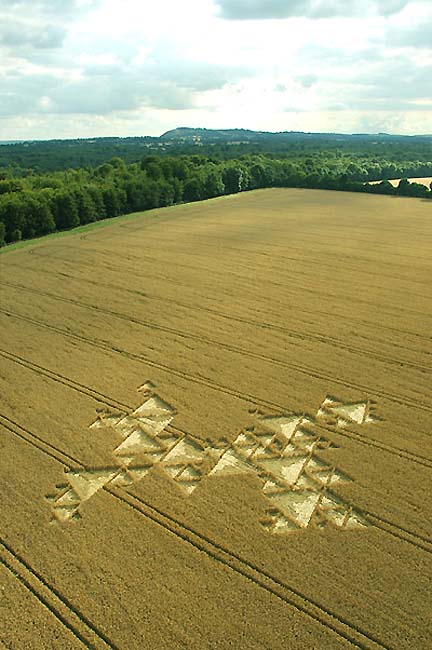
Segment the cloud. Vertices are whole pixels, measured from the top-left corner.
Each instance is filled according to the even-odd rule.
[[[128,61],[111,61],[103,57],[93,57],[91,64],[77,69],[67,67],[55,69],[51,66],[31,66],[29,71],[26,67],[16,70],[11,66],[0,87],[0,115],[27,114],[91,114],[104,116],[121,111],[131,111],[147,107],[171,110],[182,110],[193,108],[200,94],[207,91],[221,89],[235,78],[239,78],[251,72],[240,67],[227,67],[181,58],[180,53],[170,52],[169,48],[162,46],[156,50],[141,64],[135,65]]]
[[[147,106],[155,108],[174,110],[182,110],[193,106],[194,94],[171,82],[154,82],[141,77],[135,73],[128,76],[119,75],[107,77],[103,75],[96,77],[89,77],[62,85],[52,90],[47,96],[49,100],[49,112],[56,113],[70,113],[106,115],[120,111],[128,111]]]
[[[66,30],[60,26],[54,25],[44,25],[26,20],[11,20],[6,19],[1,21],[0,26],[0,44],[16,50],[18,48],[28,47],[36,49],[53,49],[60,48],[64,41],[66,34]]]
[[[0,11],[14,12],[15,15],[28,15],[63,16],[76,15],[84,11],[87,11],[100,5],[101,0],[0,0]]]
[[[369,116],[373,125],[392,112],[405,116],[399,128],[423,129],[430,111],[432,54],[425,49],[431,46],[431,0],[194,0],[146,2],[133,0],[0,0],[0,113],[1,139],[9,139],[34,124],[53,136],[72,132],[76,122],[76,133],[91,135],[91,124],[95,124],[95,133],[110,134],[110,124],[125,134],[138,132],[134,125],[147,132],[161,132],[178,124],[243,127],[273,130],[348,130],[356,126],[360,116]],[[315,20],[275,20],[301,16]]]
[[[13,74],[9,74],[4,77],[0,86],[0,113],[1,117],[27,114],[33,111],[38,112],[38,102],[41,97],[47,95],[54,86],[56,82],[54,78],[50,75],[38,74],[40,75],[30,75],[19,73]]]
[[[354,111],[367,115],[392,112],[426,114],[432,110],[432,65],[425,65],[419,64],[407,57],[397,59],[380,59],[376,62],[370,61],[355,72],[351,64],[348,69],[352,74],[345,74],[343,68],[338,71],[338,75],[328,76],[324,74],[320,75],[319,89],[314,98],[314,110],[339,112],[342,120],[344,114]]]
[[[295,81],[300,84],[300,86],[306,89],[311,88],[316,82],[317,84],[318,79],[317,75],[313,73],[311,73],[307,74],[299,75],[295,77]]]
[[[414,102],[418,100],[432,100],[432,65],[417,65],[409,59],[398,59],[386,61],[370,68],[370,69],[356,75],[354,81],[358,86],[358,90],[355,94],[359,97],[374,101],[375,105],[385,103],[387,107],[392,106],[394,102]]]
[[[386,44],[391,47],[402,47],[423,48],[432,49],[432,19],[431,19],[420,25],[404,28],[394,29],[388,30],[386,36]]]
[[[351,0],[347,3],[347,0],[269,0],[265,2],[261,0],[217,0],[216,4],[222,17],[231,20],[255,20],[278,19],[293,17],[328,18],[339,16],[362,16],[366,14],[374,14],[386,16],[399,12],[408,4],[410,0]]]
[[[31,59],[34,50],[50,50],[59,49],[63,46],[68,30],[75,21],[79,20],[83,13],[97,6],[100,0],[0,0],[0,46],[8,50],[15,56]]]
[[[197,60],[195,51],[186,54],[183,40],[174,45],[167,37],[158,37],[153,44],[143,39],[131,14],[130,18],[131,34],[127,37],[109,38],[103,31],[95,36],[91,29],[95,22],[102,21],[112,5],[106,0],[0,0],[0,73],[2,80],[0,87],[0,116],[25,115],[71,114],[108,116],[115,113],[152,108],[170,111],[192,109],[202,93],[219,89],[251,72],[244,67]],[[141,11],[138,0],[129,0],[127,9]],[[101,10],[90,15],[90,23],[87,13],[97,7]]]
[[[60,79],[45,73],[28,75],[20,74],[8,79],[7,90],[0,90],[0,113],[3,117],[18,114],[83,114],[106,115],[120,111],[129,111],[148,106],[172,110],[180,110],[193,106],[194,93],[169,81],[155,81],[147,78],[136,71],[126,74],[120,70],[111,70],[109,74],[88,75],[77,79]]]

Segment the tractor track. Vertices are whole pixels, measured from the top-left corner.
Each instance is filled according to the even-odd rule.
[[[209,557],[247,579],[285,603],[306,615],[330,630],[360,650],[394,650],[393,648],[315,601],[244,558],[199,532],[192,529],[170,515],[121,489],[104,486],[104,491],[124,504],[129,506],[149,520]],[[423,544],[418,543],[411,539],[400,537],[404,541],[408,542],[421,550],[427,550]],[[38,449],[59,463],[56,453],[52,454],[46,449]],[[45,579],[37,575],[40,581],[50,588]],[[413,533],[409,533],[413,539],[417,536]],[[13,428],[21,428],[17,423]],[[34,436],[38,442],[40,436]],[[25,566],[30,566],[21,559]],[[115,648],[114,644],[107,647]],[[57,592],[52,590],[54,594],[58,596]],[[67,602],[63,597],[61,602]],[[8,430],[13,433],[12,427]]]
[[[48,609],[63,626],[67,628],[84,647],[90,650],[120,650],[119,646],[115,644],[97,627],[74,606],[67,598],[36,570],[16,551],[4,540],[0,537],[0,561],[8,570],[44,607]]]
[[[81,342],[98,349],[116,353],[179,377],[187,381],[198,383],[207,387],[243,400],[253,402],[257,401],[255,396],[222,385],[207,378],[184,372],[160,362],[154,361],[144,355],[125,350],[100,339],[89,338],[70,331],[15,312],[9,309],[0,308],[0,312],[7,316],[30,323],[48,331],[54,331],[61,335]],[[305,375],[356,390],[368,394],[374,394],[394,403],[430,413],[432,412],[432,405],[416,400],[379,389],[373,389],[364,385],[339,379],[304,365],[284,362],[285,367]],[[260,398],[260,403],[272,408],[281,409],[280,405],[270,401]]]
[[[271,245],[266,243],[267,250],[264,252],[260,249],[243,248],[228,246],[224,246],[224,251],[239,253],[243,256],[248,256],[252,258],[254,267],[267,269],[269,265],[263,264],[257,264],[257,258],[263,257],[266,258],[271,257],[273,262],[282,261],[282,265],[272,264],[272,270],[278,272],[286,270],[283,264],[287,260],[305,266],[316,266],[321,270],[335,271],[334,263],[329,262],[317,261],[310,257],[286,255],[286,250],[280,246]],[[346,271],[350,273],[361,274],[372,277],[376,281],[377,277],[377,273],[373,271],[368,271],[363,268],[365,262],[375,261],[384,264],[382,259],[376,260],[357,258],[361,260],[361,264],[357,267],[353,266],[346,267]],[[404,282],[409,282],[423,286],[428,286],[427,282],[412,278],[386,273],[379,272],[379,278],[387,278]],[[200,254],[204,247],[201,241],[200,243],[200,253],[193,252],[188,249],[180,250],[179,252],[194,258],[205,260],[205,255]],[[308,275],[304,270],[290,269],[290,274],[303,275]],[[304,249],[292,247],[290,244],[290,253],[304,253]],[[139,246],[133,243],[128,245],[128,253],[135,251]],[[85,251],[97,252],[102,253],[103,249],[86,247]],[[349,256],[343,260],[352,264],[353,256]],[[137,261],[144,257],[150,260],[149,256],[141,256],[134,256]],[[424,293],[415,293],[414,295],[418,297],[424,297]],[[333,250],[340,256],[340,251],[337,247]],[[276,255],[272,252],[266,252],[270,249],[276,249]],[[212,244],[206,244],[207,248],[213,250]],[[190,268],[198,268],[194,266],[178,264]],[[176,250],[178,250],[178,241],[172,240],[176,245]],[[323,255],[323,251],[319,251],[319,255]],[[238,276],[246,280],[246,276]],[[403,292],[405,290],[401,289],[397,291]],[[390,264],[391,268],[396,265]],[[247,265],[247,261],[242,260]],[[326,246],[326,252],[329,247]],[[165,237],[163,242],[166,243]],[[305,244],[310,243],[305,241]]]
[[[311,275],[298,271],[299,274],[306,275],[309,280],[305,285],[296,284],[295,288],[300,289],[305,293],[317,296],[322,300],[328,300],[329,297],[339,300],[344,299],[351,299],[352,295],[337,294],[319,289],[315,289],[311,288],[310,284]],[[237,272],[229,271],[218,271],[206,268],[205,270],[207,278],[209,275],[227,278],[227,273],[236,279],[250,284],[255,279],[248,275],[241,275]],[[203,265],[193,265],[176,262],[170,260],[159,260],[159,263],[166,266],[173,266],[180,267],[203,274]],[[141,262],[146,258],[153,266],[156,259],[144,254],[132,258],[129,254],[125,259],[134,259]],[[360,305],[365,305],[367,308],[376,307],[376,303],[366,299],[356,297],[356,303]],[[286,293],[287,285],[286,278],[284,282],[268,280],[266,284],[283,289]],[[403,312],[418,316],[425,316],[424,310],[411,309],[405,306]],[[58,260],[59,256],[43,255],[35,252],[36,249],[28,252],[37,257],[45,257]],[[392,313],[399,314],[399,308],[388,305],[384,307]],[[95,252],[101,254],[107,252],[102,250],[86,248],[86,251]],[[153,275],[152,278],[161,278],[161,275]],[[110,262],[109,269],[114,268]],[[67,248],[78,249],[69,246]],[[370,285],[363,285],[367,288]],[[124,264],[122,269],[124,272]],[[424,297],[422,293],[421,297]]]
[[[12,362],[22,366],[37,373],[93,399],[97,402],[105,405],[117,411],[125,414],[132,411],[134,407],[114,399],[98,391],[65,376],[8,351],[0,349],[0,356]],[[419,455],[397,447],[386,444],[357,432],[349,431],[345,429],[332,430],[331,433],[350,439],[361,444],[377,448],[383,451],[409,461],[426,467],[432,470],[432,459]],[[167,425],[170,429],[183,434],[186,434],[199,440],[205,442],[204,438],[184,431],[172,425]],[[319,427],[327,436],[329,434],[329,430],[316,422],[315,426]],[[255,403],[263,406],[267,405],[258,398],[255,398]],[[285,412],[285,408],[279,405],[275,407],[281,412]]]
[[[335,243],[333,234],[326,240],[320,234],[312,238],[310,230],[300,230],[296,228],[296,235],[300,234],[307,235],[307,239],[300,240],[296,238],[296,247],[290,243],[290,252],[303,254],[305,249],[301,247],[301,244],[310,244],[311,240],[321,246],[322,250],[318,251],[322,256],[324,254],[329,256],[335,253],[341,255],[340,245]],[[349,263],[355,260],[378,262],[382,265],[392,267],[401,265],[392,262],[388,262],[382,259],[382,249],[386,250],[388,255],[395,256],[398,261],[402,257],[412,260],[423,260],[429,262],[428,256],[419,256],[406,253],[396,252],[391,244],[385,244],[380,242],[378,253],[379,259],[359,257],[354,254],[349,254]],[[123,224],[118,224],[120,229],[132,232],[143,232],[143,224],[137,226],[133,221]],[[285,249],[277,244],[271,244],[269,241],[265,242],[266,250],[264,253],[260,247],[258,250],[261,255],[270,255],[273,253],[266,252],[270,249],[275,249],[284,256]],[[235,252],[248,253],[254,256],[257,251],[249,247],[245,248],[224,245],[224,249]],[[356,238],[356,243],[362,243],[367,246],[370,252],[374,252],[369,239],[361,239]],[[164,236],[163,241],[173,243],[178,247],[178,240],[173,238],[169,239]],[[87,233],[79,238],[88,240],[96,233]],[[71,249],[77,250],[76,246],[69,244],[66,246]],[[289,258],[298,261],[305,260],[304,256],[299,258]],[[86,247],[86,249],[93,251],[98,251],[101,249]],[[120,232],[116,237],[123,237],[124,233]],[[146,232],[146,242],[151,239]],[[109,239],[110,241],[114,238],[111,232]],[[160,243],[160,238],[156,238],[156,242]],[[388,229],[389,233],[393,233],[391,229]],[[351,229],[346,231],[351,234]],[[341,229],[337,229],[338,235]],[[405,232],[411,232],[408,228]],[[200,247],[204,245],[201,241]],[[39,246],[40,249],[46,246]],[[362,272],[367,273],[364,269]],[[187,252],[189,255],[189,248]]]
[[[10,418],[0,413],[0,425],[11,433],[16,435],[23,440],[68,468],[75,467],[86,467],[86,465],[79,460],[65,453]],[[420,535],[402,527],[381,517],[375,513],[362,509],[362,512],[367,515],[370,519],[381,524],[377,527],[382,527],[385,531],[426,551],[432,552],[432,540],[427,537]],[[167,428],[205,443],[204,439],[179,429],[169,424]],[[90,391],[86,388],[85,392],[81,390],[76,382],[72,382],[70,387],[88,396]],[[133,410],[132,406],[123,405],[122,412],[127,413]],[[102,394],[94,392],[100,397],[96,399],[100,403],[104,403]],[[429,468],[432,468],[432,461],[427,463],[419,463]],[[319,425],[317,426],[327,434],[332,433],[323,427]],[[410,461],[419,462],[413,458],[406,458]],[[418,542],[413,541],[417,538]],[[112,400],[106,403],[112,403]]]
[[[48,298],[76,306],[80,308],[112,316],[121,320],[138,325],[145,328],[170,334],[183,338],[214,346],[226,350],[270,362],[278,365],[292,367],[283,360],[254,352],[204,336],[194,334],[190,332],[144,320],[119,312],[88,303],[22,285],[6,282],[0,282],[0,285],[7,286],[13,289],[43,296]],[[307,334],[292,330],[288,331],[284,327],[284,331],[289,336],[304,341],[310,341],[332,346],[350,353],[379,360],[388,364],[412,368],[427,373],[432,373],[432,366],[428,366],[407,360],[398,358],[383,354],[377,351],[361,348],[346,344],[331,337],[315,334]]]
[[[37,271],[53,277],[63,277],[85,283],[95,287],[102,287],[112,290],[116,290],[143,298],[171,304],[190,310],[201,312],[210,313],[227,320],[285,333],[289,336],[309,338],[313,339],[316,336],[320,337],[323,335],[308,334],[279,325],[246,317],[236,316],[217,309],[180,301],[175,299],[131,289],[125,286],[121,286],[105,282],[94,281],[87,277],[83,277],[45,269],[39,269]],[[359,318],[354,318],[341,313],[330,312],[322,310],[314,310],[313,314],[328,317],[337,316],[338,320],[342,320],[356,325],[360,324],[370,327],[411,336],[428,342],[432,342],[432,337],[423,335],[416,332],[369,321]],[[8,264],[17,268],[34,272],[34,267],[26,267],[20,264]],[[296,307],[296,313],[310,315],[311,311]],[[417,349],[410,348],[392,343],[392,345],[407,350],[417,352]],[[152,275],[152,277],[166,282],[164,277]],[[323,337],[329,341],[339,342],[333,337]],[[111,263],[105,267],[112,271],[115,267]],[[81,263],[81,266],[93,266],[90,264]]]

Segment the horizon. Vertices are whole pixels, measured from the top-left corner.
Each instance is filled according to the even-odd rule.
[[[0,46],[2,83],[0,89],[0,141],[37,141],[110,137],[137,137],[136,132],[156,137],[181,125],[219,130],[219,125],[268,132],[283,132],[415,135],[429,132],[432,121],[432,5],[429,0],[353,0],[350,4],[339,0],[271,0],[185,0],[180,5],[166,0],[151,5],[137,0],[71,0],[67,3],[48,0],[0,0]]]
[[[120,136],[107,134],[105,135],[91,135],[83,137],[78,136],[72,137],[32,138],[20,139],[0,140],[0,145],[46,142],[77,140],[87,141],[112,138],[115,139],[123,139],[152,138],[159,139],[171,132],[187,129],[193,131],[225,132],[236,131],[244,131],[249,133],[275,135],[293,133],[305,135],[321,135],[355,137],[370,137],[375,136],[379,137],[402,138],[432,138],[432,133],[409,133],[371,132],[316,131],[301,131],[297,130],[277,131],[250,129],[246,129],[242,127],[216,128],[182,126],[167,130],[157,135],[143,134],[135,134]]]

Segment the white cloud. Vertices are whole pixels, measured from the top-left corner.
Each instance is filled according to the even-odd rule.
[[[137,0],[5,0],[0,0],[0,139],[146,133],[155,134],[176,126],[239,127],[267,130],[337,130],[346,132],[368,129],[426,130],[425,121],[430,115],[432,49],[429,35],[432,31],[432,7],[429,2],[409,0],[267,0],[184,0],[180,3],[164,0],[154,3]]]
[[[217,0],[217,4],[220,10],[220,15],[225,18],[235,20],[258,20],[277,19],[293,17],[328,18],[339,16],[363,16],[370,13],[387,16],[398,12],[408,4],[410,0],[349,0],[302,0]]]
[[[37,49],[53,49],[61,47],[66,34],[66,30],[60,26],[36,24],[32,21],[23,19],[19,22],[10,18],[2,20],[0,27],[0,44],[12,48],[30,47]]]

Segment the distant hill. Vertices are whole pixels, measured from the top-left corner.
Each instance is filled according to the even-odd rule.
[[[101,165],[117,156],[127,162],[141,161],[146,156],[161,156],[194,155],[209,156],[215,159],[232,159],[255,154],[295,158],[307,156],[313,156],[319,152],[334,151],[353,158],[353,162],[358,163],[360,159],[374,158],[393,162],[397,165],[402,160],[407,160],[428,163],[424,169],[410,168],[409,175],[429,176],[432,158],[432,136],[406,136],[383,134],[306,133],[297,131],[275,132],[256,131],[244,129],[214,129],[181,127],[166,132],[159,137],[144,136],[128,137],[99,137],[82,139],[10,141],[0,142],[0,178],[3,174],[3,168],[32,169],[35,173]],[[396,168],[384,173],[399,176]]]
[[[244,142],[254,140],[258,138],[271,136],[276,134],[265,132],[259,132],[243,129],[214,130],[203,128],[197,128],[182,127],[168,131],[159,137],[163,140],[181,140],[185,141],[202,140],[203,142],[216,141],[238,141]]]
[[[217,144],[225,143],[230,144],[236,144],[272,142],[294,142],[316,140],[338,142],[356,141],[363,140],[369,142],[376,141],[380,142],[392,140],[415,139],[428,139],[432,141],[432,135],[420,135],[410,136],[381,133],[375,134],[363,134],[317,133],[296,131],[274,132],[257,131],[242,129],[213,129],[181,127],[165,132],[160,136],[160,140],[186,144]]]

